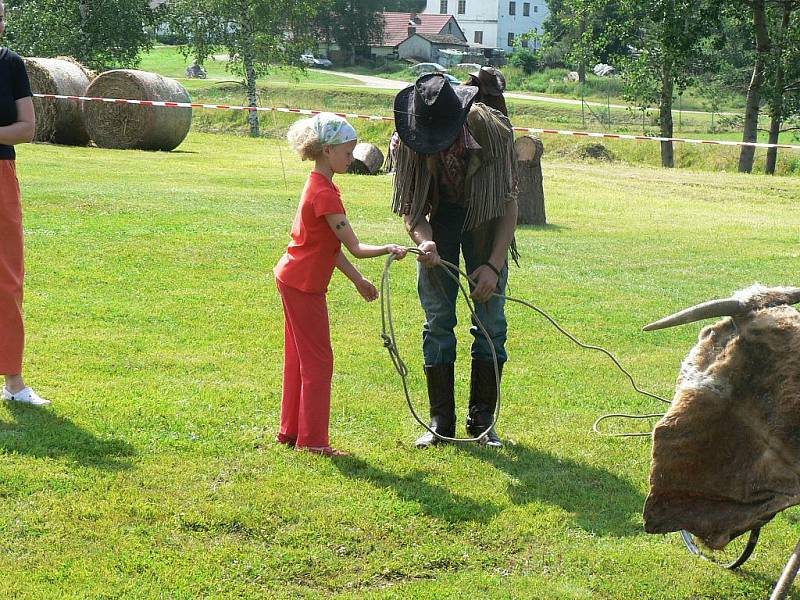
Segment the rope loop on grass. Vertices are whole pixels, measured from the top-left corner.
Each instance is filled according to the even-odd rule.
[[[479,436],[471,438],[458,438],[443,436],[432,429],[416,412],[409,391],[407,378],[409,371],[400,354],[397,344],[393,319],[390,278],[390,268],[396,257],[390,253],[386,260],[380,286],[382,331],[381,336],[384,346],[388,351],[392,362],[401,379],[407,405],[414,419],[433,435],[443,441],[464,443],[471,442],[480,442],[496,424],[500,416],[501,400],[499,369],[496,353],[488,332],[478,317],[471,299],[459,276],[463,277],[474,286],[475,282],[455,265],[445,260],[441,260],[441,267],[449,277],[456,282],[473,318],[484,336],[489,340],[495,371],[497,394],[497,404],[491,425]],[[523,305],[535,311],[551,323],[559,332],[581,348],[600,352],[606,355],[627,378],[632,388],[640,394],[671,405],[670,400],[640,388],[631,374],[611,352],[600,346],[585,344],[568,331],[544,310],[527,301],[494,292],[494,296]],[[613,418],[644,419],[662,417],[665,413],[656,413],[637,415],[618,413],[613,413],[600,416],[592,425],[592,430],[599,435],[611,437],[633,437],[650,436],[653,432],[638,432],[606,433],[600,430],[599,425],[602,421]],[[418,255],[423,253],[416,247],[407,247],[408,253]]]

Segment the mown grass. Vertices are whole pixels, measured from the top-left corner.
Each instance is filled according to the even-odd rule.
[[[27,240],[27,377],[54,405],[42,410],[0,405],[0,595],[7,598],[366,598],[562,598],[745,599],[766,597],[798,537],[796,510],[783,513],[766,527],[755,556],[737,574],[691,558],[675,536],[645,535],[640,512],[647,492],[650,441],[597,438],[589,429],[600,413],[658,410],[662,406],[634,394],[605,357],[578,349],[535,314],[514,304],[508,308],[511,331],[500,431],[511,442],[499,453],[471,446],[415,451],[410,444],[419,431],[404,405],[402,387],[381,344],[379,306],[363,302],[342,276],[334,277],[329,297],[336,365],[331,440],[354,456],[334,461],[286,450],[272,441],[278,422],[282,357],[282,315],[270,270],[284,249],[307,168],[281,142],[193,132],[175,153],[154,153],[33,145],[18,147]],[[794,178],[728,175],[545,159],[544,170],[549,226],[520,228],[521,266],[512,268],[510,294],[536,303],[585,341],[608,346],[646,388],[669,397],[681,359],[695,341],[699,324],[645,335],[640,326],[677,309],[752,284],[798,284],[798,181]],[[390,177],[337,176],[353,224],[362,239],[375,242],[404,241],[402,225],[389,211]],[[412,259],[392,269],[394,311],[401,353],[411,369],[411,390],[420,411],[424,411],[419,340],[421,321]],[[460,415],[467,393],[466,326],[461,325],[462,357],[457,366]],[[381,260],[357,263],[376,282],[384,266]]]

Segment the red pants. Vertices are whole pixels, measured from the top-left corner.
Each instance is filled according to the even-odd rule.
[[[22,373],[22,359],[24,343],[24,330],[22,312],[24,269],[22,215],[19,186],[16,174],[15,162],[11,160],[0,160],[0,375],[17,375]]]
[[[276,281],[282,299],[285,317],[285,346],[282,403],[280,433],[287,438],[295,439],[297,447],[324,447],[329,445],[329,429],[333,360],[326,297],[325,293],[306,293]]]

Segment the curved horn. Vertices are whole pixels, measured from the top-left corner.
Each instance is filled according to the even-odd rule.
[[[747,311],[747,303],[733,298],[728,298],[709,301],[686,309],[647,325],[643,329],[643,331],[651,331],[694,322],[705,319],[726,316],[732,316],[740,314]],[[798,301],[800,301],[800,289],[797,289]]]

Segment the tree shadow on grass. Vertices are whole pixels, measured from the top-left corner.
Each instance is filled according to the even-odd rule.
[[[136,455],[135,448],[126,442],[115,439],[104,440],[78,426],[68,419],[57,415],[51,409],[39,408],[15,402],[6,402],[5,405],[14,418],[13,423],[0,419],[0,452],[22,454],[37,457],[58,458],[65,457],[84,466],[110,470],[129,469],[131,465],[127,458]]]
[[[398,475],[372,465],[361,459],[351,456],[336,458],[333,462],[342,474],[352,479],[364,480],[375,487],[391,490],[401,498],[418,504],[426,515],[451,523],[468,522],[488,523],[501,509],[492,503],[482,502],[452,493],[449,489],[426,481],[428,475],[422,471],[416,470],[406,475]]]
[[[636,535],[642,532],[641,526],[633,517],[642,511],[644,496],[629,482],[601,468],[580,463],[573,460],[520,445],[507,446],[500,451],[473,445],[463,446],[464,451],[506,473],[512,479],[508,486],[508,494],[511,501],[518,505],[540,502],[556,505],[574,515],[574,520],[582,529],[600,534],[621,536]]]

